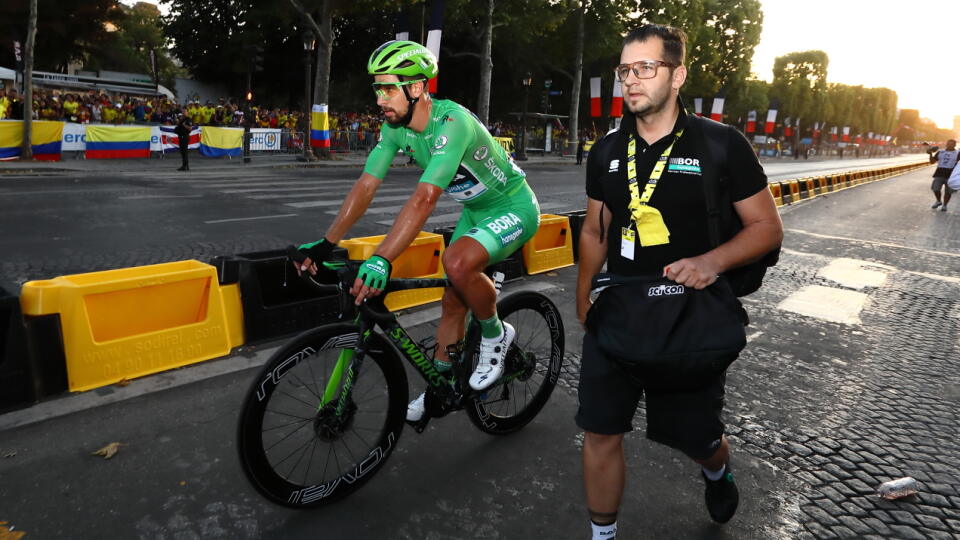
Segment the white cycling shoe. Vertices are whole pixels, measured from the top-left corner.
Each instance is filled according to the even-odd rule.
[[[416,422],[422,418],[425,412],[425,392],[419,395],[419,397],[409,403],[406,416],[407,421]]]
[[[505,367],[505,359],[507,351],[515,336],[515,329],[508,323],[502,321],[503,335],[499,340],[489,340],[485,338],[481,339],[479,360],[476,368],[469,380],[469,385],[473,390],[482,391],[493,385],[503,374]]]

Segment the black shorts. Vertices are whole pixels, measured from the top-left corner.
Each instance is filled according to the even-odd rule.
[[[576,424],[587,432],[612,435],[633,431],[632,421],[641,398],[646,394],[647,428],[646,434],[649,439],[679,450],[694,459],[706,459],[713,455],[719,446],[725,427],[721,419],[724,402],[725,372],[720,374],[702,388],[692,391],[670,392],[652,392],[635,385],[596,345],[596,341],[589,333],[585,333],[578,389],[579,407],[576,417]]]

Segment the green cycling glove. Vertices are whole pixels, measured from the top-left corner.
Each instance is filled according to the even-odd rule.
[[[362,280],[363,284],[372,289],[380,290],[384,289],[389,278],[392,268],[390,262],[381,256],[375,255],[368,259],[361,265],[357,275],[358,279]]]

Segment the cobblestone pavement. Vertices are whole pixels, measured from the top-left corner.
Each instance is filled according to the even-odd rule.
[[[930,211],[929,171],[924,171],[831,195],[783,213],[787,234],[780,263],[770,271],[762,289],[745,302],[755,323],[750,327],[751,342],[731,371],[728,384],[728,418],[733,447],[803,482],[797,494],[784,493],[783,533],[792,538],[957,538],[960,534],[960,474],[955,466],[960,456],[957,410],[960,399],[958,328],[960,297],[960,215]],[[780,309],[791,296],[814,286],[864,295],[858,323],[830,322]],[[910,475],[918,480],[920,495],[897,501],[880,500],[874,493],[880,482]]]
[[[747,332],[751,342],[729,372],[726,417],[735,463],[748,457],[791,478],[778,495],[780,511],[772,538],[854,538],[943,539],[960,537],[960,473],[955,465],[960,457],[960,330],[960,215],[930,211],[927,170],[828,196],[783,211],[787,235],[779,264],[769,271],[762,289],[744,300],[753,321]],[[866,295],[856,323],[831,322],[781,309],[782,302],[811,286]],[[879,483],[908,475],[919,481],[919,495],[890,502],[875,495]],[[576,348],[569,355],[563,386],[575,393],[579,359]],[[643,407],[637,413],[636,426],[646,425]],[[838,267],[856,270],[850,274],[835,271]],[[867,275],[872,286],[857,281]]]

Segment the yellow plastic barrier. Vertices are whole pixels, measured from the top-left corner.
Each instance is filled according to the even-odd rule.
[[[50,280],[26,282],[21,290],[21,306],[25,316],[60,314],[69,390],[81,391],[226,355],[237,336],[225,307],[235,300],[225,301],[214,267],[194,260],[187,260],[162,264],[58,277]]]
[[[800,200],[800,191],[801,193],[799,182],[795,180],[789,182],[789,188],[791,196],[791,201],[796,202]]]
[[[504,149],[508,155],[515,152],[514,142],[511,137],[494,137],[494,140],[498,142]]]
[[[227,326],[229,330],[229,344],[231,349],[245,344],[243,310],[238,282],[233,284],[221,285],[220,288],[224,303],[224,308],[227,320]]]
[[[776,205],[778,208],[784,204],[782,194],[782,189],[780,183],[772,183],[768,185]]]
[[[574,265],[572,241],[572,236],[568,217],[548,214],[541,214],[539,230],[522,248],[522,256],[527,274],[536,274]]]
[[[392,262],[392,278],[443,278],[445,274],[441,262],[444,249],[444,241],[442,235],[421,231],[408,248]],[[443,294],[443,287],[399,291],[388,294],[384,304],[391,310],[399,310],[440,300]],[[340,242],[339,246],[347,249],[349,258],[359,260],[366,259],[373,255],[377,247],[385,237],[384,235],[347,239]]]
[[[818,187],[815,179],[810,178],[806,180],[807,189],[808,193],[808,197],[812,198],[819,195],[819,187]]]

